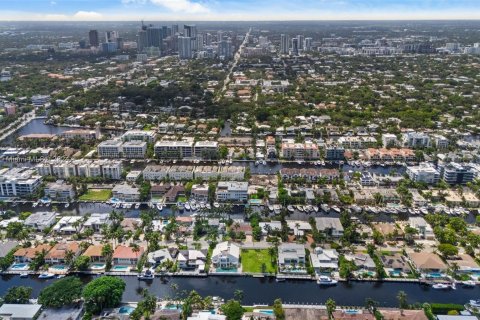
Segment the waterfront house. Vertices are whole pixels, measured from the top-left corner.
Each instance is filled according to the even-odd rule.
[[[148,253],[147,260],[149,264],[155,267],[166,261],[173,261],[173,259],[169,250],[167,249],[161,249]]]
[[[92,245],[88,247],[82,255],[83,256],[89,257],[91,262],[105,262],[105,258],[102,253],[103,246],[101,245]]]
[[[314,269],[316,274],[319,275],[322,273],[336,271],[338,270],[338,261],[339,257],[338,252],[334,249],[325,249],[318,247],[316,247],[310,256],[311,264]]]
[[[300,244],[292,243],[282,243],[278,248],[278,262],[279,268],[282,272],[286,272],[305,273],[306,254],[304,245]]]
[[[381,234],[385,239],[390,240],[403,240],[404,238],[404,232],[399,226],[394,223],[389,223],[385,222],[385,223],[381,222],[383,223],[377,223],[373,224],[373,228]]]
[[[287,220],[287,222],[288,228],[290,233],[296,236],[302,236],[306,233],[311,231],[311,226],[308,222],[299,220]]]
[[[34,259],[36,255],[42,252],[47,253],[51,250],[51,246],[47,244],[41,244],[33,248],[29,247],[30,248],[21,248],[17,250],[14,254],[14,259],[16,263],[26,263],[30,262]]]
[[[214,267],[224,269],[235,269],[239,267],[240,257],[240,248],[235,244],[226,241],[217,244],[212,253],[211,261],[212,261]]]
[[[408,257],[411,262],[413,267],[417,269],[418,272],[425,273],[431,273],[446,272],[448,268],[447,266],[438,255],[428,252],[408,252]]]
[[[24,225],[38,231],[42,231],[52,226],[56,221],[55,216],[56,216],[55,212],[36,212],[28,216],[24,223]]]
[[[45,186],[44,191],[45,196],[53,200],[58,201],[65,202],[69,202],[75,199],[75,192],[73,186],[67,184],[62,180],[57,180],[59,181],[49,183]]]
[[[17,241],[7,241],[3,242],[0,242],[0,258],[4,258],[9,252],[16,248],[19,244]]]
[[[448,265],[452,268],[455,266],[458,267],[458,272],[463,273],[479,273],[480,271],[480,267],[474,259],[470,255],[466,254],[459,254],[458,256],[451,258],[450,258],[446,261]]]
[[[385,269],[388,271],[407,273],[411,271],[409,266],[401,254],[397,253],[396,253],[392,255],[383,255],[385,254],[380,255],[380,258],[383,264]]]
[[[140,199],[140,193],[138,189],[138,188],[131,186],[127,184],[119,184],[121,185],[116,185],[112,190],[113,197],[125,202],[132,202],[139,201]]]
[[[205,253],[199,250],[180,250],[177,257],[178,266],[182,269],[185,270],[204,272],[205,269],[206,255]]]
[[[52,265],[53,264],[65,264],[67,259],[68,252],[72,252],[72,260],[80,254],[81,250],[78,242],[68,242],[66,243],[58,243],[49,251],[45,257],[45,263]]]
[[[345,255],[345,258],[350,261],[351,261],[357,266],[358,270],[369,271],[373,271],[377,268],[373,260],[368,254],[360,253],[355,253],[357,254],[349,255]]]
[[[113,264],[116,265],[131,266],[135,266],[139,262],[138,261],[143,254],[144,252],[144,248],[142,247],[138,247],[138,251],[134,251],[136,250],[132,247],[129,247],[121,245],[118,245],[113,254]]]

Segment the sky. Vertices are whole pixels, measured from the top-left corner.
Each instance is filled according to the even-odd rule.
[[[169,21],[181,20],[200,21],[218,20],[225,21],[272,20],[392,20],[443,19],[480,19],[480,0],[0,0],[0,20],[73,21],[119,21],[123,20],[134,21],[142,20]]]

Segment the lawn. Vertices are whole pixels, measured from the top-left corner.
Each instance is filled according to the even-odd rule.
[[[268,249],[252,249],[248,250],[242,250],[241,255],[242,271],[248,273],[275,273],[277,268],[276,261],[272,262],[271,256],[268,251]]]
[[[86,193],[79,197],[79,200],[86,201],[105,201],[111,198],[112,194],[111,190],[110,190],[89,189]]]

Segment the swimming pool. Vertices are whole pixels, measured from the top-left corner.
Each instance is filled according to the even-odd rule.
[[[13,264],[10,268],[12,270],[27,270],[28,268],[28,264],[26,263],[15,263],[17,264]]]
[[[218,268],[217,267],[216,272],[223,272],[227,273],[230,272],[234,273],[238,271],[237,270],[236,268],[228,269]]]
[[[63,265],[55,265],[51,267],[51,269],[60,270],[64,270],[67,268]]]
[[[134,307],[130,306],[122,306],[121,308],[120,306],[118,313],[121,314],[125,314],[130,315],[135,309]]]
[[[117,265],[119,266],[113,266],[112,271],[128,271],[129,269],[129,267],[127,266],[123,266]]]
[[[265,309],[261,310],[259,310],[259,313],[267,314],[268,315],[272,315],[274,314],[273,310]]]
[[[347,310],[345,310],[344,313],[351,315],[353,315],[360,314],[359,310],[351,309]]]
[[[434,278],[439,278],[443,277],[443,274],[439,273],[430,273],[426,275],[427,277]]]

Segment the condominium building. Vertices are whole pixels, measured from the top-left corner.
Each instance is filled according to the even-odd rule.
[[[332,161],[333,160],[343,160],[345,156],[345,150],[342,146],[332,145],[327,145],[325,149],[325,159],[328,160]]]
[[[194,176],[194,167],[192,166],[173,166],[169,169],[168,175],[171,180],[192,180]]]
[[[120,140],[107,140],[100,143],[97,148],[98,154],[99,157],[104,158],[117,158],[121,157],[122,149],[122,141]]]
[[[216,197],[218,201],[246,201],[248,198],[248,182],[219,182],[216,191]]]
[[[133,141],[129,141],[122,143],[124,144],[120,147],[122,148],[122,153],[123,157],[128,158],[145,158],[145,156],[147,148],[147,142],[136,140],[131,140]]]
[[[445,182],[452,185],[459,184],[465,184],[474,180],[475,175],[475,171],[471,166],[463,164],[457,163],[450,163],[445,165],[440,166],[441,174],[442,177]]]
[[[151,130],[146,131],[142,130],[130,130],[126,132],[121,137],[123,141],[130,141],[137,140],[152,143],[156,140],[156,132]]]
[[[30,195],[34,193],[40,185],[42,181],[42,177],[36,174],[35,170],[28,168],[5,168],[0,170],[0,196],[4,197],[8,197],[23,196]]]
[[[436,148],[439,149],[447,149],[449,145],[449,141],[445,136],[441,135],[434,135],[433,134],[432,139]]]
[[[154,147],[155,157],[160,158],[176,159],[191,158],[193,155],[193,142],[189,141],[158,141]]]
[[[309,160],[315,159],[319,159],[320,155],[319,150],[317,145],[310,142],[302,143],[294,143],[286,142],[282,144],[282,157],[285,159]]]
[[[376,145],[377,141],[374,137],[370,137],[350,136],[343,136],[338,139],[338,143],[344,148],[347,149],[363,149],[371,147],[373,147]]]
[[[440,173],[435,168],[432,164],[426,163],[422,163],[417,166],[412,166],[408,167],[406,172],[410,179],[415,182],[423,182],[429,184],[437,184],[440,179]]]
[[[38,164],[35,168],[41,176],[54,176],[61,179],[65,179],[69,177],[77,176],[82,177],[103,177],[107,179],[120,180],[123,168],[121,160],[110,160],[106,159],[98,160],[73,160],[67,161],[55,159],[50,160]]]
[[[403,134],[402,138],[404,146],[412,148],[422,148],[429,147],[431,146],[431,142],[430,137],[425,133],[421,132],[417,132],[411,131],[413,132],[408,132]]]
[[[169,166],[153,165],[147,165],[145,169],[143,171],[143,176],[144,180],[152,181],[157,180],[161,180],[167,178],[170,168]]]
[[[382,135],[382,143],[383,147],[393,147],[398,145],[398,140],[396,135],[394,134],[388,134],[388,133]]]
[[[199,158],[208,159],[214,159],[218,157],[218,142],[214,141],[199,141],[195,143],[194,149],[194,153],[195,157]]]

